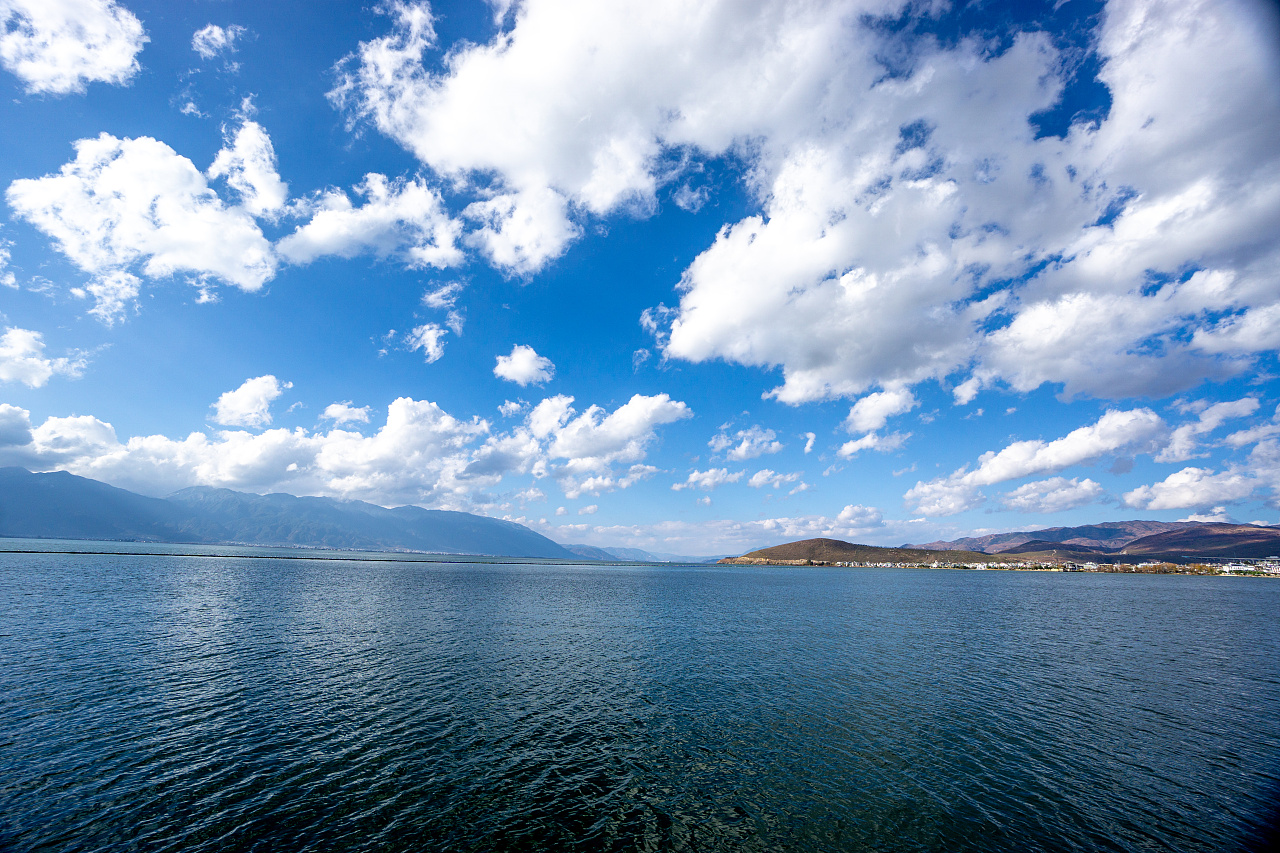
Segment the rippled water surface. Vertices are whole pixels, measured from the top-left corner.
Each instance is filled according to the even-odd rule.
[[[333,850],[1262,850],[1274,839],[1280,759],[1280,582],[1262,579],[903,570],[635,567],[289,559],[220,556],[0,554],[0,850],[116,851]]]

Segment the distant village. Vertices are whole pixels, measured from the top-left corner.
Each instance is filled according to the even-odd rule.
[[[719,562],[724,563],[765,565],[825,566],[851,568],[914,568],[1025,571],[1123,573],[1254,576],[1263,577],[1280,577],[1280,555],[1260,559],[1238,558],[1223,562],[1206,561],[1182,564],[1164,561],[1151,561],[1131,564],[1125,563],[1014,561],[968,562],[937,560],[920,562],[900,561],[837,561],[807,560],[774,560],[746,557],[730,558]]]

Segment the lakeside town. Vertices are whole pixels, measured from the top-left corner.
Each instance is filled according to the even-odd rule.
[[[1199,562],[1182,564],[1165,561],[1151,561],[1136,563],[1124,563],[1021,561],[1006,561],[973,562],[940,560],[924,561],[841,561],[809,560],[781,560],[752,557],[736,557],[719,560],[720,564],[796,566],[824,566],[844,568],[911,568],[1067,572],[1125,573],[1280,577],[1280,555],[1259,559],[1242,558],[1224,562]]]

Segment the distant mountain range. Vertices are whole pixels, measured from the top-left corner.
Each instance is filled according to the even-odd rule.
[[[962,550],[997,555],[1035,556],[1040,558],[1071,559],[1106,561],[1127,557],[1171,559],[1220,558],[1261,558],[1280,555],[1280,527],[1204,522],[1162,522],[1135,520],[1074,527],[1061,527],[967,538],[902,547],[945,551]]]
[[[574,559],[576,554],[521,524],[466,513],[405,506],[388,509],[364,502],[275,494],[263,496],[207,487],[188,488],[162,499],[147,497],[65,472],[35,473],[14,467],[0,469],[0,536],[15,537],[117,540],[210,544],[224,543]]]
[[[897,548],[870,546],[823,538],[803,540],[750,552],[741,556],[722,559],[720,563],[924,563],[937,562],[965,564],[1019,562],[1062,562],[1132,564],[1155,560],[1179,563],[1240,558],[1262,558],[1280,555],[1280,527],[1197,522],[1172,523],[1133,521],[976,537]],[[1152,528],[1158,532],[1139,535]]]
[[[1196,526],[1198,522],[1166,522],[1134,520],[1073,527],[1057,527],[1031,531],[1005,533],[902,546],[908,548],[917,548],[933,550],[966,550],[987,553],[1000,553],[1034,542],[1117,551],[1129,543],[1145,536]]]

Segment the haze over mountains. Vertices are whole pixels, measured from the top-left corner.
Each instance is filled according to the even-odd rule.
[[[713,558],[654,553],[638,549],[557,543],[521,524],[467,513],[406,506],[386,508],[363,502],[282,494],[256,495],[209,487],[189,487],[162,499],[148,497],[65,472],[37,473],[13,467],[0,469],[0,536],[209,544],[223,543],[616,561],[704,562]],[[1165,522],[1136,520],[989,535],[887,549],[820,538],[751,552],[777,558],[840,561],[914,562],[932,559],[978,561],[988,558],[1117,561],[1196,558],[1260,558],[1280,554],[1280,527],[1194,522]]]
[[[405,506],[389,509],[362,502],[276,494],[263,496],[207,487],[186,488],[164,499],[147,497],[64,472],[33,474],[19,467],[0,469],[0,536],[21,537],[152,541],[175,543],[234,543],[370,550],[407,550],[428,552],[572,559],[576,555],[544,536],[513,522],[464,513]]]

